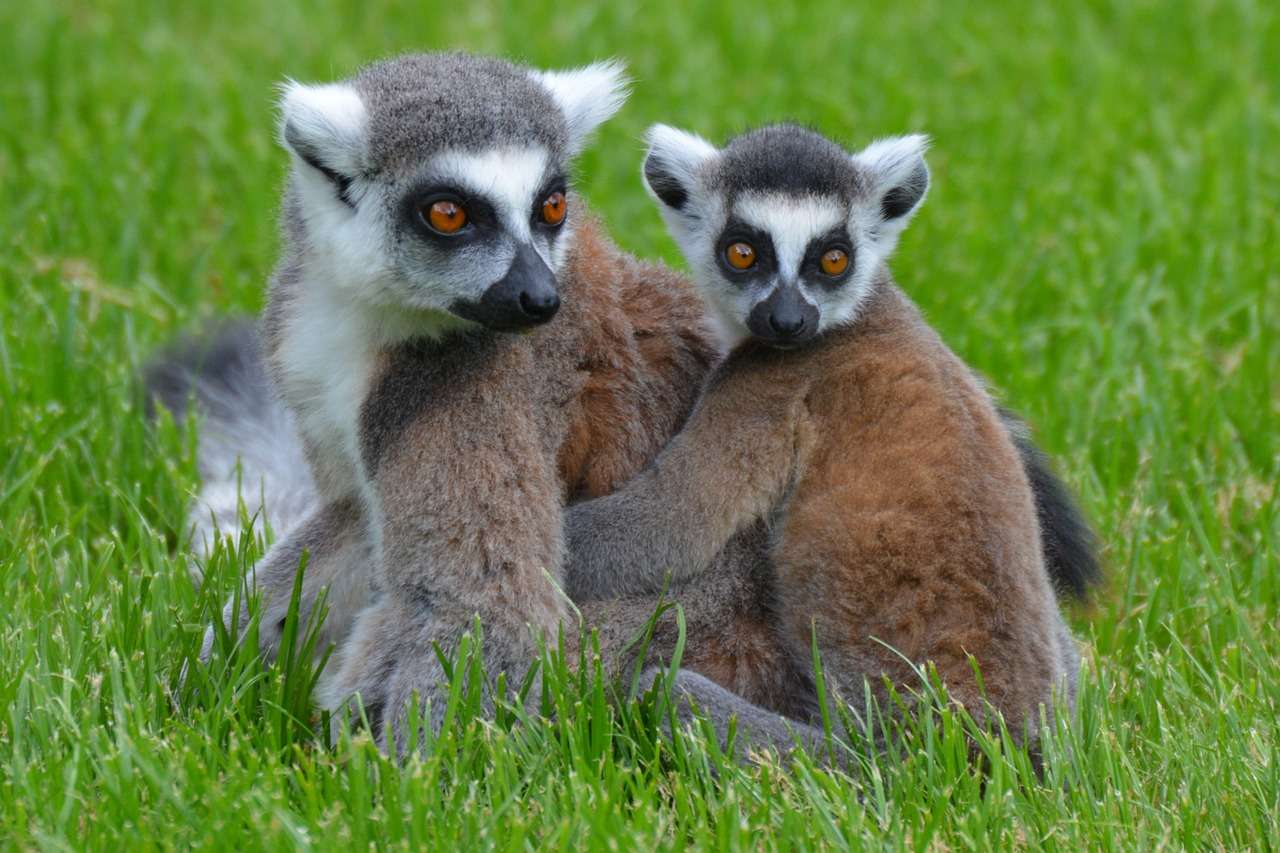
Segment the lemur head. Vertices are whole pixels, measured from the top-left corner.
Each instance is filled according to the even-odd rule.
[[[881,140],[854,154],[816,133],[793,125],[770,126],[738,136],[721,149],[692,134],[658,124],[648,132],[649,149],[642,169],[647,188],[658,202],[669,229],[691,265],[694,276],[722,322],[732,343],[749,336],[777,346],[794,346],[856,318],[876,274],[927,191],[929,175],[923,156],[928,139],[918,135]]]
[[[564,261],[573,220],[567,166],[592,131],[619,108],[626,95],[621,65],[609,62],[564,72],[537,71],[492,58],[453,53],[403,56],[371,65],[346,82],[324,85],[284,84],[281,102],[281,138],[294,163],[286,206],[287,235],[309,278],[318,278],[358,303],[418,311],[444,328],[470,321],[497,330],[519,329],[549,321],[559,307],[557,275]]]

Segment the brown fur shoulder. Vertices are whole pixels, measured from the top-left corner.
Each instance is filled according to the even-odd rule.
[[[616,247],[596,219],[589,217],[579,225],[567,264],[565,288],[580,304],[577,368],[587,376],[571,412],[569,430],[559,458],[568,499],[585,498],[609,493],[638,472],[677,431],[690,411],[706,374],[719,354],[702,305],[687,278],[659,264],[643,262]]]

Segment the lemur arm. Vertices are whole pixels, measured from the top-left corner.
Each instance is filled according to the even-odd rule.
[[[791,479],[795,463],[802,394],[793,383],[777,383],[729,360],[714,377],[682,432],[661,452],[653,464],[616,493],[570,507],[566,512],[568,555],[565,586],[573,599],[590,599],[657,592],[669,573],[672,583],[680,583],[701,572],[738,529],[766,515],[778,504]]]
[[[497,642],[499,626],[511,624],[510,636],[527,635],[526,623],[542,629],[556,625],[567,608],[548,574],[558,582],[561,564],[562,522],[559,476],[541,424],[539,391],[546,371],[559,368],[536,361],[530,345],[515,336],[483,335],[448,345],[405,344],[388,353],[383,372],[375,381],[361,412],[361,452],[376,510],[372,520],[379,542],[379,571],[383,596],[399,603],[405,614],[459,619],[465,631],[478,613]]]

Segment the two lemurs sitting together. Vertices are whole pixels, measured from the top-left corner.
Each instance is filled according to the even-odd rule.
[[[627,255],[611,244],[570,187],[569,164],[590,133],[622,105],[626,80],[613,63],[554,73],[464,54],[422,54],[378,62],[341,84],[285,87],[280,128],[293,163],[283,210],[285,246],[259,330],[234,330],[155,363],[149,377],[153,395],[178,414],[196,397],[205,491],[194,512],[199,542],[212,524],[235,528],[237,464],[248,496],[260,494],[279,537],[251,579],[264,596],[261,650],[271,656],[303,552],[303,616],[326,589],[323,641],[334,645],[320,700],[335,709],[358,696],[377,731],[393,748],[409,702],[417,695],[439,725],[445,676],[433,645],[449,648],[481,617],[488,670],[517,684],[543,637],[577,633],[575,609],[598,631],[608,665],[620,673],[663,588],[681,606],[689,635],[675,689],[724,731],[736,716],[742,744],[782,749],[819,740],[811,649],[816,641],[830,693],[845,703],[861,703],[865,684],[913,686],[914,664],[933,662],[954,699],[979,716],[994,707],[1016,735],[1034,741],[1042,710],[1073,703],[1079,659],[1054,594],[1079,593],[1097,576],[1089,532],[1042,456],[894,285],[884,263],[928,188],[923,137],[887,139],[853,155],[812,131],[777,125],[740,136],[723,148],[667,127],[651,129],[643,176],[690,265],[693,280]],[[655,665],[670,655],[676,632],[664,624],[647,650]]]

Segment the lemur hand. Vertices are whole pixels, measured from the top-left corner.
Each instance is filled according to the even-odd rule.
[[[565,518],[568,555],[565,570],[566,591],[574,600],[596,600],[627,595],[655,593],[661,590],[670,566],[664,565],[663,549],[656,520],[644,513],[640,504],[624,492],[577,504],[567,509]]]
[[[360,614],[334,675],[321,690],[318,700],[328,708],[351,707],[353,724],[360,722],[356,711],[362,708],[376,739],[384,748],[402,756],[422,743],[427,731],[438,732],[444,723],[451,687],[437,649],[454,665],[457,678],[471,679],[471,659],[458,656],[465,636],[474,629],[476,611],[450,604],[426,609],[385,599]],[[526,626],[506,624],[500,617],[483,618],[483,684],[463,683],[462,691],[480,690],[485,713],[491,712],[494,704],[493,690],[503,672],[509,689],[520,685],[538,653]],[[480,652],[479,636],[473,636],[472,653]],[[409,723],[411,709],[420,728],[417,732]],[[540,697],[540,691],[532,690],[530,697]]]
[[[437,728],[442,720],[447,692],[446,677],[434,650],[433,639],[448,647],[449,641],[427,613],[411,613],[385,600],[364,611],[357,620],[348,644],[334,664],[338,669],[331,678],[327,678],[317,699],[331,709],[349,708],[353,728],[366,719],[375,737],[386,749],[402,754],[410,746],[405,727],[410,700],[416,701],[422,709],[430,705],[430,714],[421,714],[422,725]]]

